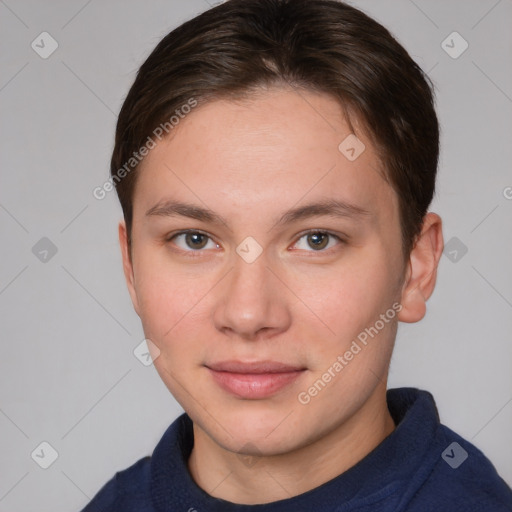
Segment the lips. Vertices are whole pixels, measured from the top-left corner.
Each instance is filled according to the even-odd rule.
[[[269,397],[275,394],[293,382],[307,370],[303,367],[286,364],[281,362],[271,361],[242,362],[238,361],[224,361],[206,365],[215,382],[225,391],[240,398],[247,399],[261,399]]]

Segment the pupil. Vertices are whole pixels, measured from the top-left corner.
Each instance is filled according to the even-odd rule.
[[[321,249],[323,248],[327,245],[328,235],[324,233],[313,233],[315,234],[310,234],[308,237],[310,244],[311,247],[315,249]]]

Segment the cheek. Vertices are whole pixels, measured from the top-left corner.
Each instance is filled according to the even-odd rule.
[[[157,255],[152,256],[149,250],[139,258],[135,271],[135,286],[139,304],[140,315],[146,336],[159,344],[168,345],[176,338],[176,332],[182,329],[184,324],[189,328],[194,325],[194,318],[202,314],[201,300],[207,293],[210,287],[207,276],[189,275],[181,269],[174,268]]]
[[[318,411],[318,418],[323,417],[322,412],[336,401],[348,408],[360,406],[361,397],[367,396],[382,379],[387,371],[393,347],[397,326],[397,313],[393,306],[395,302],[393,290],[393,275],[385,265],[376,261],[371,265],[363,265],[348,272],[341,271],[329,280],[325,280],[322,292],[311,294],[307,304],[317,316],[310,316],[298,331],[308,334],[308,339],[315,341],[307,346],[308,361],[311,375],[301,390],[302,396],[311,397],[312,411]],[[385,321],[381,316],[387,313]],[[315,280],[311,279],[310,285],[314,284]],[[316,280],[316,286],[321,283]]]
[[[338,269],[334,269],[323,274],[319,273],[311,274],[307,277],[303,274],[296,281],[299,290],[298,295],[302,298],[308,307],[318,315],[319,319],[337,335],[342,335],[358,327],[365,327],[367,323],[372,322],[392,304],[396,286],[393,274],[385,262],[374,257],[371,261],[365,262],[362,257],[358,264],[349,266],[340,265]]]
[[[387,362],[392,348],[396,326],[397,312],[391,308],[397,299],[397,277],[383,250],[367,250],[368,258],[362,251],[348,263],[324,272],[320,269],[315,273],[296,275],[297,294],[307,306],[300,315],[296,314],[295,319],[300,325],[299,332],[308,333],[305,339],[314,340],[314,344],[309,343],[306,349],[316,377],[327,370],[339,357],[351,350],[349,368],[343,372],[346,376],[336,381],[342,381],[350,373],[352,382],[358,382],[362,379],[372,377],[361,370],[369,367],[379,376],[383,370],[382,361]],[[387,321],[383,323],[380,316],[389,310]],[[358,344],[352,345],[356,339]]]
[[[163,381],[178,403],[191,414],[194,410],[196,400],[191,400],[198,388],[198,369],[203,360],[206,347],[204,340],[210,339],[208,318],[211,307],[208,291],[212,288],[207,276],[189,275],[181,269],[178,271],[166,265],[159,265],[157,257],[152,260],[148,257],[145,261],[141,261],[140,270],[136,283],[140,307],[140,315],[145,336],[159,348],[158,356],[154,361],[154,366]]]

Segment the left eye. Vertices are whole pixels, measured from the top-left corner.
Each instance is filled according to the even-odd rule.
[[[335,235],[327,232],[317,231],[304,234],[293,247],[303,250],[308,250],[312,249],[315,251],[321,251],[327,248],[331,248],[336,242],[340,242],[342,240]]]
[[[200,232],[183,232],[185,233],[180,233],[172,237],[173,242],[181,249],[187,251],[191,249],[193,250],[208,249],[213,249],[218,248],[218,244],[215,243],[211,238],[204,234]]]

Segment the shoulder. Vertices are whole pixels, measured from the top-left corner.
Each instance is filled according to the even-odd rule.
[[[193,444],[193,433],[192,422],[187,415],[183,414],[172,422],[165,432],[151,455],[144,457],[128,468],[115,474],[113,478],[104,485],[89,504],[82,512],[154,512],[153,501],[159,502],[168,500],[174,483],[174,487],[186,486],[187,469],[184,460],[191,449]]]
[[[150,477],[150,465],[151,457],[148,456],[141,459],[127,469],[117,472],[112,479],[105,484],[97,493],[89,504],[84,508],[82,512],[111,512],[122,510],[125,512],[152,512],[150,493],[151,478]]]
[[[490,460],[475,446],[444,425],[440,425],[436,438],[434,448],[429,455],[433,460],[425,465],[430,468],[430,473],[411,501],[411,505],[423,503],[428,503],[428,510],[459,512],[512,512],[512,490],[499,475]],[[412,506],[409,510],[422,511],[421,507]]]

